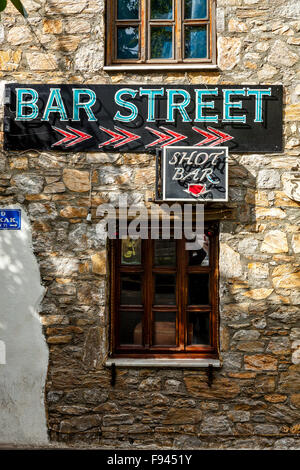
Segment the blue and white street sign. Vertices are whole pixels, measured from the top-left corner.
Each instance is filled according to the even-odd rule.
[[[21,228],[21,210],[19,209],[0,209],[0,230],[20,230]]]

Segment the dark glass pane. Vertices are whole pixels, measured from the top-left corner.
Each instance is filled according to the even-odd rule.
[[[126,265],[134,265],[141,264],[141,239],[138,239],[134,240],[130,238],[128,238],[121,241],[121,264]]]
[[[210,331],[209,322],[210,316],[209,312],[189,312],[188,325],[188,345],[194,344],[210,345]]]
[[[138,59],[139,53],[139,46],[138,27],[117,27],[117,59]]]
[[[204,239],[202,247],[197,250],[189,250],[188,252],[189,262],[189,266],[208,266],[209,264],[209,237],[205,235],[204,234]]]
[[[172,0],[151,0],[151,19],[171,19],[173,18],[172,7]]]
[[[151,28],[151,59],[168,59],[172,58],[172,27],[156,26]]]
[[[207,28],[203,24],[199,26],[185,26],[185,58],[191,59],[198,58],[207,58]]]
[[[117,18],[122,20],[125,19],[138,19],[139,15],[139,0],[118,0]]]
[[[153,345],[176,345],[176,312],[154,312],[153,335]]]
[[[142,292],[141,279],[141,275],[136,273],[121,273],[121,305],[142,305]]]
[[[188,305],[205,305],[209,304],[209,274],[205,273],[198,273],[196,274],[190,274],[188,281]]]
[[[154,247],[154,262],[155,266],[176,266],[176,240],[156,240]]]
[[[122,345],[129,344],[142,345],[143,341],[142,340],[142,312],[137,312],[124,311],[120,313],[120,344]]]
[[[175,292],[176,288],[176,279],[175,275],[171,274],[155,274],[155,289],[154,304],[159,305],[176,305],[176,296]]]
[[[202,19],[207,17],[207,0],[185,0],[185,18],[188,19]]]

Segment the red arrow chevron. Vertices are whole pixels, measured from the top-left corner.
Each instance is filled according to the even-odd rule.
[[[101,130],[107,133],[112,136],[112,139],[110,139],[99,145],[99,149],[100,148],[107,145],[114,143],[120,140],[124,139],[124,136],[115,132],[112,131],[103,127],[99,126]]]
[[[214,135],[203,130],[198,128],[199,127],[194,126],[193,129],[195,131],[203,135],[203,136],[207,138],[203,140],[197,144],[195,145],[200,146],[201,146],[209,143],[217,139],[216,135]]]
[[[64,144],[67,144],[66,147],[69,147],[77,144],[85,140],[92,138],[92,136],[81,131],[75,129],[71,127],[67,126],[67,130],[68,129],[74,133],[68,132],[66,130],[60,129],[54,126],[52,126],[53,129],[65,136],[64,138],[54,144],[52,144],[52,147]],[[69,142],[68,144],[66,143]]]
[[[224,142],[234,139],[234,137],[228,134],[222,132],[218,130],[211,127],[206,128],[211,132],[209,132],[205,131],[198,128],[199,127],[193,126],[193,130],[201,134],[207,138],[199,142],[196,146],[202,146],[211,142],[210,146],[215,146]],[[213,132],[214,134],[210,133]]]
[[[153,142],[147,145],[145,148],[154,146],[166,141],[166,140],[170,140],[170,136],[163,133],[157,130],[153,129],[149,127],[145,127],[145,129],[146,129],[158,136],[159,138]]]
[[[185,140],[187,137],[183,135],[171,130],[164,127],[160,127],[163,129],[175,138],[168,142],[167,142],[160,147],[162,148],[168,145],[169,146],[181,141],[181,140]]]
[[[64,138],[54,144],[52,144],[52,147],[57,146],[70,141],[71,140],[72,140],[76,137],[75,135],[68,132],[64,130],[58,128],[54,126],[52,126],[53,129],[65,136]]]
[[[208,126],[208,130],[215,133],[216,134],[221,138],[219,139],[210,146],[215,146],[230,140],[234,139],[234,137],[219,130],[209,127]]]
[[[67,126],[68,129],[76,134],[77,134],[78,138],[74,141],[66,145],[66,147],[69,147],[77,144],[83,141],[88,140],[91,138],[92,138],[92,136],[88,134],[81,131],[75,129],[69,126]]]
[[[117,148],[135,140],[140,139],[141,137],[128,131],[115,126],[115,130],[116,129],[124,134],[125,134],[125,136],[116,132],[110,130],[103,127],[99,128],[113,137],[110,139],[99,145],[99,147],[110,145],[116,142],[120,141],[122,141],[113,146],[115,147],[113,148]],[[126,136],[127,138],[124,137]]]
[[[140,136],[132,133],[126,130],[120,128],[116,126],[115,125],[115,129],[116,129],[119,131],[124,133],[127,137],[127,139],[126,139],[121,142],[120,142],[113,147],[116,148],[117,148],[124,145],[128,143],[136,140],[141,138]]]

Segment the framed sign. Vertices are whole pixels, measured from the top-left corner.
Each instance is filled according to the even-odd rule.
[[[0,230],[21,230],[21,210],[19,209],[0,209]]]
[[[163,149],[161,165],[161,176],[162,198],[165,201],[178,201],[203,202],[207,201],[223,202],[228,200],[228,149],[221,147],[202,147],[200,150],[199,147],[167,147]]]
[[[129,84],[117,85],[103,85],[7,84],[5,90],[4,145],[5,150],[21,151],[31,149],[65,152],[155,152],[168,146],[211,147],[227,147],[233,153],[256,152],[282,152],[282,86],[248,85],[146,85]]]

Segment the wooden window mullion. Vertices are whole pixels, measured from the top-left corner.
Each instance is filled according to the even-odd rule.
[[[140,59],[143,63],[144,62],[146,61],[147,39],[147,0],[141,0],[140,5],[140,33],[139,31],[140,39]]]
[[[144,265],[144,318],[143,322],[144,326],[144,345],[146,349],[149,349],[151,343],[152,325],[152,315],[153,291],[152,268],[152,239],[143,240],[142,247],[143,245]]]
[[[186,294],[187,287],[186,284],[186,276],[185,272],[186,262],[186,258],[185,241],[186,240],[182,239],[177,241],[177,280],[178,314],[179,332],[178,344],[181,350],[184,350],[185,346],[186,326],[185,310]]]
[[[175,10],[175,43],[174,47],[175,47],[174,55],[175,59],[179,62],[182,62],[183,55],[183,51],[182,47],[183,47],[182,25],[183,11],[183,7],[182,0],[175,0],[174,4]]]

